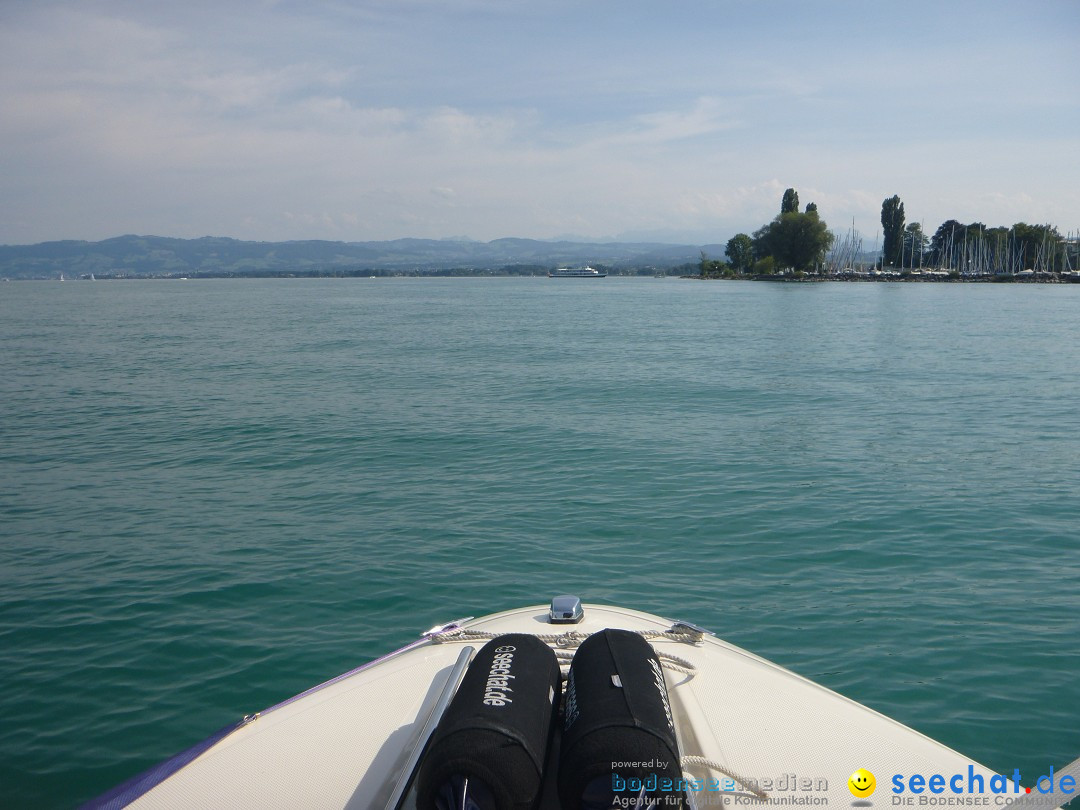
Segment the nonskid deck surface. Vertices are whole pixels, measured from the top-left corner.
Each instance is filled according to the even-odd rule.
[[[727,783],[723,772],[701,762],[706,759],[757,787],[773,805],[852,807],[853,797],[846,782],[860,767],[878,775],[878,793],[856,806],[886,807],[892,798],[885,787],[893,774],[969,774],[992,778],[993,772],[952,750],[880,714],[722,640],[706,634],[697,644],[670,637],[649,637],[658,654],[673,656],[692,665],[692,673],[664,667],[683,762],[686,777],[702,781],[694,797],[697,806],[759,805],[743,785]],[[131,804],[136,808],[214,807],[349,808],[384,808],[403,770],[463,646],[481,647],[485,640],[451,630],[417,643],[263,712]],[[526,607],[460,623],[463,630],[495,635],[512,632],[536,634],[563,650],[554,638],[567,633],[587,635],[606,628],[660,632],[672,627],[671,620],[619,607],[586,605],[584,619],[576,625],[550,625],[546,606]],[[543,807],[559,807],[552,784],[548,786]]]

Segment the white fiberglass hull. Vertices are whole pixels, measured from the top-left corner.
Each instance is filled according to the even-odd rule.
[[[465,644],[479,648],[485,641],[458,637],[456,625],[252,717],[207,746],[117,789],[94,806],[148,808],[385,808],[421,740],[422,731]],[[706,759],[739,776],[756,782],[771,804],[850,808],[855,800],[848,787],[848,776],[861,767],[877,775],[877,791],[855,806],[891,807],[890,777],[894,774],[977,774],[988,783],[993,772],[933,740],[878,713],[724,641],[706,634],[695,643],[673,637],[649,638],[657,652],[686,660],[696,671],[664,670],[682,756]],[[673,622],[653,615],[616,607],[586,604],[581,624],[549,625],[547,606],[526,607],[460,623],[465,630],[496,634],[520,632],[549,636],[565,633],[589,634],[606,628],[664,632]],[[709,786],[726,777],[705,764],[683,764],[686,777],[702,780],[701,789],[690,797],[697,806],[737,806],[747,791],[724,795]],[[559,807],[553,790],[547,790],[543,807]]]

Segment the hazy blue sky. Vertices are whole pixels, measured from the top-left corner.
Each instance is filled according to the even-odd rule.
[[[747,0],[577,0],[323,0],[285,1],[0,0],[0,243],[102,238],[127,233],[192,237],[210,234],[268,240],[313,238],[359,240],[403,237],[651,237],[707,243],[757,228],[777,213],[784,188],[794,186],[838,232],[855,223],[872,248],[883,198],[896,193],[904,200],[909,222],[922,219],[930,232],[947,218],[998,224],[1050,221],[1064,231],[1080,229],[1080,2],[1073,0],[878,2]]]

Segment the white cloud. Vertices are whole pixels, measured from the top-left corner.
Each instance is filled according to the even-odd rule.
[[[717,239],[760,226],[776,212],[784,187],[793,186],[837,229],[856,217],[863,234],[875,231],[882,198],[899,192],[912,216],[1058,221],[1075,216],[1079,169],[1065,157],[1078,150],[1076,105],[1051,107],[1046,100],[1076,98],[1066,82],[1048,80],[1045,66],[1000,82],[1007,95],[1029,84],[1039,91],[984,104],[991,91],[971,83],[970,71],[928,80],[924,64],[941,71],[953,54],[919,55],[915,40],[905,62],[884,64],[860,38],[831,51],[827,42],[773,42],[785,29],[758,30],[754,13],[711,53],[686,46],[686,36],[700,45],[707,37],[635,5],[649,31],[631,52],[625,40],[608,39],[600,10],[475,3],[467,9],[432,5],[417,25],[405,26],[398,5],[241,6],[239,12],[183,7],[169,12],[108,0],[87,6],[62,1],[11,12],[0,32],[0,172],[0,241],[106,236],[131,231],[192,235],[214,232],[246,238],[380,238],[468,233],[479,238],[635,231],[715,231]],[[485,47],[462,48],[455,36],[468,29]],[[556,33],[560,25],[568,41],[593,47],[565,52]],[[574,15],[586,15],[590,26],[575,30]]]
[[[738,126],[738,121],[731,116],[725,104],[720,99],[704,97],[696,100],[692,108],[688,110],[667,110],[639,115],[634,119],[637,126],[625,137],[625,141],[636,144],[649,143],[664,143],[711,134],[731,129]]]

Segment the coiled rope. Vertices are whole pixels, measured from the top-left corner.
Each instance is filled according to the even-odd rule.
[[[707,767],[729,778],[744,787],[746,791],[763,800],[769,798],[766,793],[754,787],[751,781],[736,774],[715,761],[705,757],[693,755],[685,755],[680,758],[680,766],[684,769],[694,765]]]
[[[575,631],[568,631],[560,634],[532,634],[539,640],[553,647],[557,657],[562,662],[572,660],[574,650],[592,634]],[[504,634],[463,628],[454,628],[428,636],[433,643],[445,643],[490,640]],[[694,632],[678,630],[639,630],[634,631],[648,640],[663,639],[687,643],[699,643],[702,637]],[[655,650],[662,665],[670,669],[693,677],[697,670],[696,666],[688,660],[665,651]]]

